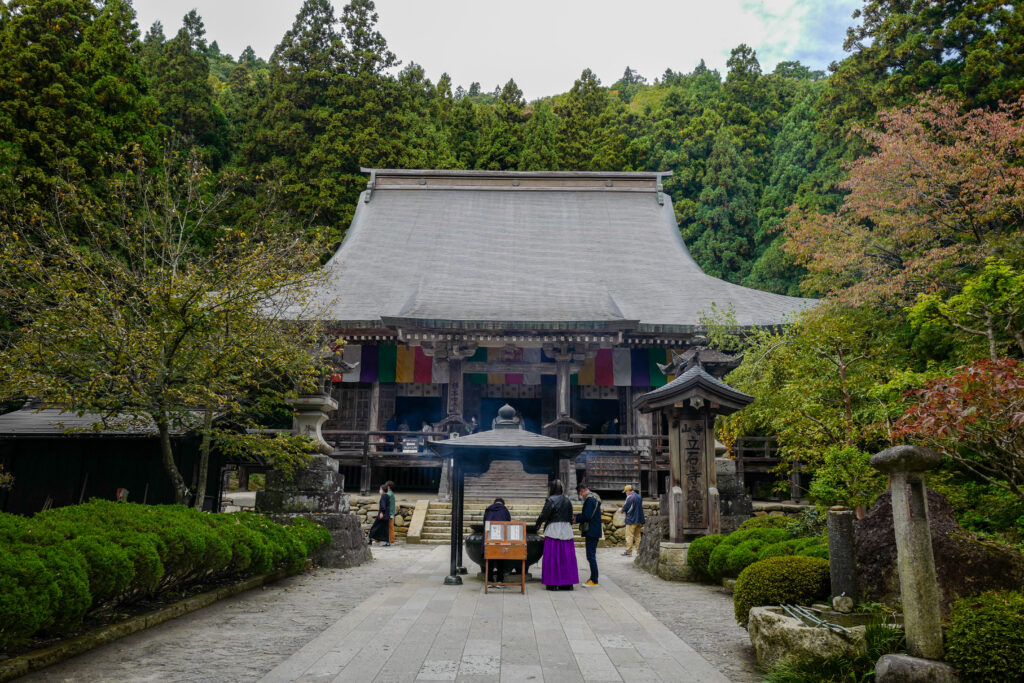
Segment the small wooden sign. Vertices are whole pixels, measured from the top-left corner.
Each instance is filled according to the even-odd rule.
[[[485,523],[483,548],[485,563],[485,595],[491,586],[512,586],[519,585],[523,594],[525,593],[526,559],[527,555],[526,534],[526,527],[525,522],[512,521],[508,522],[491,521]],[[490,565],[491,561],[506,561],[521,560],[520,582],[516,583],[502,582],[491,582]]]

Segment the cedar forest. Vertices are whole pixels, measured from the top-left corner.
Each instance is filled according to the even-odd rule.
[[[683,237],[697,263],[710,275],[758,289],[823,300],[784,329],[736,335],[728,311],[708,311],[711,342],[745,356],[728,381],[759,400],[718,427],[726,443],[749,434],[776,434],[784,455],[817,473],[809,494],[823,504],[867,505],[885,486],[866,463],[871,453],[901,440],[927,444],[948,457],[935,482],[969,528],[1020,543],[1024,529],[1024,221],[1024,8],[996,0],[867,0],[853,16],[844,46],[847,56],[824,72],[786,61],[766,73],[748,44],[733,48],[724,74],[699,62],[692,69],[642,75],[627,66],[615,83],[602,83],[588,68],[564,93],[527,102],[513,78],[503,85],[456,84],[445,74],[432,83],[417,63],[400,64],[378,29],[372,0],[353,0],[336,11],[329,0],[306,0],[268,61],[248,49],[236,57],[222,53],[194,10],[174,36],[155,23],[142,35],[129,0],[11,0],[0,5],[0,219],[4,222],[7,281],[1,352],[12,355],[41,332],[11,271],[19,235],[40,234],[58,225],[73,249],[90,249],[132,202],[123,199],[126,179],[135,175],[178,177],[185,158],[200,172],[190,190],[216,212],[186,234],[200,256],[254,223],[277,235],[299,237],[325,259],[341,241],[367,177],[360,167],[552,170],[664,171]],[[4,397],[41,385],[38,377],[3,372]],[[257,411],[257,398],[238,411]]]

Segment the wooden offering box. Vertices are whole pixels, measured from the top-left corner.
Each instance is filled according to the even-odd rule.
[[[484,572],[485,584],[485,595],[491,586],[521,586],[521,593],[525,593],[526,560],[527,556],[527,538],[525,522],[512,521],[508,522],[500,522],[493,521],[485,523],[484,529],[483,550],[485,562]],[[516,583],[503,582],[499,583],[490,581],[491,574],[489,568],[491,561],[513,561],[520,560],[522,564],[520,570],[520,581]]]

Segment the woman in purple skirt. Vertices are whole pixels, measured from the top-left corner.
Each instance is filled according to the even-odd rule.
[[[537,521],[538,530],[545,523],[544,534],[545,538],[542,562],[542,582],[548,590],[571,590],[578,581],[578,571],[572,527],[572,503],[563,493],[563,488],[560,480],[554,480],[551,484],[548,497]]]

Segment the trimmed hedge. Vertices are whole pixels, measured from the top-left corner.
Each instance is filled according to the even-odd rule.
[[[745,520],[737,529],[741,530],[771,528],[785,529],[794,521],[788,517],[781,515],[769,516],[753,517]]]
[[[785,604],[809,604],[828,596],[830,589],[830,571],[828,561],[819,558],[792,556],[770,558],[753,563],[741,572],[734,587],[734,611],[736,619],[742,626],[746,626],[749,612],[752,607]]]
[[[829,559],[828,542],[827,537],[811,537],[805,538],[791,539],[763,547],[758,554],[757,560],[763,560],[770,557],[789,556],[817,557],[823,559]]]
[[[693,569],[699,579],[707,581],[712,579],[708,566],[711,554],[715,547],[723,541],[726,536],[719,534],[713,534],[701,537],[692,541],[687,551],[686,559],[687,565]]]
[[[990,591],[978,596],[960,599],[952,606],[945,640],[947,661],[954,666],[964,680],[998,683],[1024,680],[1024,593],[1013,591]]]
[[[755,528],[744,530],[738,530],[728,535],[711,552],[708,563],[708,573],[713,580],[718,581],[726,577],[737,577],[742,570],[757,560],[757,555],[763,547],[792,538],[786,530],[773,528]]]
[[[287,527],[271,522],[256,513],[207,514],[182,506],[154,506],[94,500],[86,504],[52,509],[28,519],[0,512],[0,650],[22,642],[35,635],[59,634],[79,627],[87,614],[105,611],[143,599],[151,599],[207,582],[256,575],[280,568],[298,572],[315,549],[330,542],[329,531],[300,517]]]

